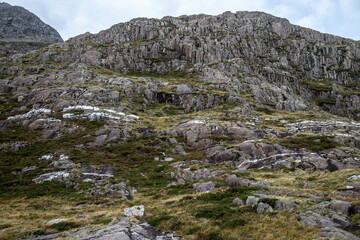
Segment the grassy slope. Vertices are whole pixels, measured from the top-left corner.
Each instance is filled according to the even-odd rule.
[[[43,140],[37,132],[30,132],[26,129],[15,125],[8,131],[0,131],[1,143],[17,140],[27,141],[32,144],[18,152],[6,151],[0,152],[0,193],[0,208],[3,210],[0,215],[0,227],[9,227],[8,231],[0,232],[0,239],[12,239],[48,233],[91,225],[97,228],[122,217],[122,211],[126,207],[138,204],[144,204],[147,212],[144,218],[164,231],[173,231],[187,239],[311,239],[317,238],[318,229],[311,229],[302,224],[296,215],[283,212],[259,216],[253,208],[234,206],[230,203],[236,197],[245,198],[258,189],[244,188],[230,189],[224,185],[224,175],[214,179],[217,187],[214,193],[195,194],[190,183],[180,186],[166,187],[172,180],[169,173],[173,170],[168,163],[154,161],[154,157],[159,157],[164,152],[170,155],[173,148],[168,145],[167,137],[147,137],[135,136],[127,140],[124,144],[79,150],[74,145],[92,141],[96,130],[100,129],[103,123],[83,122],[75,122],[86,129],[65,136],[55,140]],[[117,170],[117,181],[127,181],[139,190],[131,202],[116,196],[90,196],[81,192],[88,186],[82,184],[79,191],[64,188],[64,183],[50,182],[37,185],[30,180],[40,174],[49,162],[40,162],[36,159],[42,155],[56,152],[69,155],[73,162],[97,165],[112,164]],[[286,170],[268,171],[252,170],[241,177],[258,181],[267,181],[272,183],[269,193],[280,190],[284,192],[277,198],[294,201],[300,204],[300,210],[311,203],[306,200],[313,192],[333,194],[335,189],[344,185],[347,177],[359,172],[356,170],[347,170],[330,173],[311,173],[300,170]],[[200,112],[184,114],[175,107],[164,104],[153,104],[138,114],[144,120],[133,128],[151,127],[158,132],[169,129],[180,123],[194,118],[209,119],[220,124],[248,120],[235,117],[227,118],[226,114],[237,112],[230,103]],[[307,120],[327,119],[327,115],[309,112],[293,113],[282,111],[266,111],[258,108],[259,125],[264,128],[283,129],[285,123]],[[183,79],[184,76],[159,76],[158,80],[172,83],[163,90],[169,91],[179,83],[191,83],[195,79]],[[204,158],[204,152],[186,148],[188,155],[173,155],[176,161],[185,161]],[[69,224],[52,228],[45,226],[46,222],[55,218],[68,218]],[[281,144],[307,148],[310,146],[300,144],[303,136],[291,138]],[[20,176],[10,173],[35,164],[40,168]],[[306,180],[320,183],[315,189],[309,190],[301,189]],[[233,169],[220,164],[205,167],[222,170],[229,174]],[[160,143],[160,147],[150,147],[150,143]],[[76,219],[77,215],[87,215],[85,219]],[[357,203],[358,199],[343,199]],[[280,141],[269,137],[268,141]],[[99,70],[101,74],[114,74],[110,72],[104,73]],[[171,111],[164,110],[170,107]],[[279,123],[279,119],[285,120]],[[306,136],[311,139],[312,135]]]

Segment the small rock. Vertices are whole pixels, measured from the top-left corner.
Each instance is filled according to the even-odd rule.
[[[239,173],[244,173],[248,171],[246,168],[239,168],[237,169],[232,172]]]
[[[193,184],[193,187],[196,192],[209,192],[214,190],[215,188],[215,184],[212,182],[208,182],[204,183],[198,184]]]
[[[240,198],[235,198],[232,203],[232,204],[241,206],[245,204],[244,203],[243,200],[239,199]]]
[[[59,219],[54,219],[47,222],[46,225],[51,225],[66,221],[69,220],[65,218],[61,218]]]
[[[37,169],[37,166],[28,166],[30,167],[26,167],[21,170],[22,175],[23,174],[29,171],[31,171]]]
[[[273,212],[273,210],[271,206],[265,203],[262,203],[262,202],[258,204],[257,209],[257,213],[259,214],[263,214],[265,212]]]
[[[175,158],[167,157],[166,158],[165,157],[163,161],[168,162],[175,160],[173,159]]]
[[[318,184],[313,182],[308,182],[304,184],[303,188],[308,189],[316,187]]]
[[[166,186],[168,187],[172,186],[176,186],[177,185],[176,182],[174,182],[174,181],[170,183]]]
[[[125,208],[124,211],[124,215],[127,216],[143,216],[145,214],[145,210],[143,205],[139,205],[129,208]]]
[[[169,138],[168,140],[170,145],[175,145],[179,143],[177,141],[176,138]]]
[[[82,219],[87,217],[84,215],[80,215],[75,217],[77,218],[75,219]]]
[[[248,197],[246,201],[246,206],[256,207],[258,204],[259,198],[257,198],[254,196],[248,196]]]

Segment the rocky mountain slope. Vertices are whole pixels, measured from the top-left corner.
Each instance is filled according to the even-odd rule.
[[[199,15],[150,19],[136,19],[116,25],[95,35],[86,33],[62,43],[54,44],[30,53],[16,55],[0,59],[0,112],[0,183],[2,215],[0,222],[1,238],[60,239],[107,239],[111,237],[127,239],[299,239],[359,239],[360,219],[360,126],[359,120],[360,64],[360,43],[351,40],[321,33],[290,24],[287,20],[258,12],[227,12],[218,16]]]
[[[16,6],[12,6],[7,3],[0,3],[0,44],[1,48],[0,52],[0,56],[6,56],[18,53],[23,53],[49,45],[51,43],[63,42],[62,38],[56,30],[43,22],[35,15],[22,7]]]

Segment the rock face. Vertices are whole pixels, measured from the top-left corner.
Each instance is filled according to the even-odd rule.
[[[359,44],[354,41],[318,32],[290,24],[287,20],[259,12],[227,12],[217,16],[198,15],[152,19],[138,18],[126,23],[120,23],[96,35],[86,34],[70,39],[63,47],[64,51],[61,56],[48,52],[40,56],[42,61],[65,62],[80,62],[123,72],[142,71],[156,72],[189,71],[200,73],[202,81],[213,84],[227,84],[226,88],[235,94],[246,89],[259,102],[265,103],[277,109],[293,111],[300,111],[316,105],[336,114],[358,118],[359,102],[358,90],[360,49]],[[181,84],[177,91],[182,97],[189,96],[191,89]],[[223,100],[211,98],[212,103]],[[235,77],[231,74],[240,73],[239,77]],[[176,100],[178,96],[172,96],[172,101]]]
[[[32,50],[34,50],[52,43],[63,42],[62,38],[56,30],[43,22],[35,15],[22,7],[15,6],[5,3],[0,3],[0,47],[1,45],[0,55],[9,55],[17,53],[23,53]]]

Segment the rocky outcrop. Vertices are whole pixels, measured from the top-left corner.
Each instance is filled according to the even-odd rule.
[[[0,3],[0,13],[1,11],[0,20],[0,56],[5,56],[17,53],[23,53],[46,46],[52,43],[63,42],[62,38],[56,30],[43,22],[35,15],[22,7],[15,6],[5,3]]]
[[[66,43],[58,46],[61,50],[61,54],[57,54],[55,49],[40,53],[37,60],[41,62],[79,62],[124,72],[140,71],[145,72],[156,72],[187,71],[200,73],[199,80],[212,85],[216,89],[226,89],[229,93],[227,101],[243,101],[237,95],[250,92],[255,100],[272,108],[294,111],[300,111],[310,107],[320,107],[333,113],[358,119],[359,102],[358,91],[360,49],[357,42],[331,35],[325,34],[290,24],[287,20],[259,12],[227,12],[217,16],[201,15],[174,17],[165,17],[161,19],[152,19],[138,18],[126,23],[120,23],[95,35],[85,34],[71,39]],[[194,89],[180,85],[175,91],[183,97],[191,93]],[[206,95],[196,101],[211,100]],[[9,74],[10,69],[3,69]],[[239,74],[236,78],[233,74]]]

